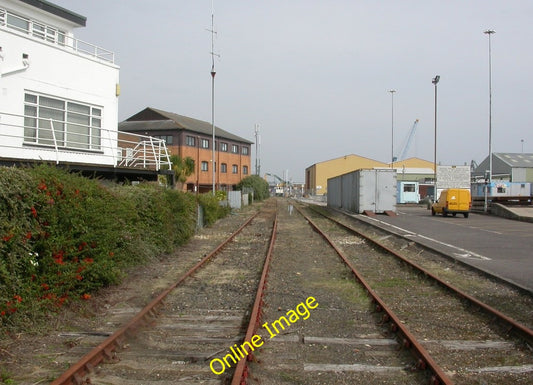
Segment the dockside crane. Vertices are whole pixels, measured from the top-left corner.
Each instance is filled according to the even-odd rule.
[[[415,135],[417,126],[420,119],[416,119],[413,124],[403,145],[401,149],[399,157],[395,159],[395,161],[404,160],[407,155],[407,154],[412,143],[412,141]]]

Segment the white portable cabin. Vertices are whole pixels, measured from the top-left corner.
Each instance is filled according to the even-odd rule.
[[[397,203],[401,204],[412,203],[419,203],[420,199],[419,186],[419,182],[413,181],[398,181]]]

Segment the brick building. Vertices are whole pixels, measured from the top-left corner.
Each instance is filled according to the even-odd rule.
[[[195,171],[186,181],[184,187],[189,191],[207,192],[212,189],[213,172],[212,167],[212,124],[185,116],[148,107],[119,124],[119,131],[153,136],[164,140],[172,155],[177,155],[183,158],[190,157],[195,161]],[[236,184],[251,173],[251,146],[252,142],[243,138],[216,127],[215,132],[215,182],[217,190],[231,191]]]

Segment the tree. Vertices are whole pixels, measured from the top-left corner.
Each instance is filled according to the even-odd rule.
[[[172,168],[171,168],[174,172],[176,179],[177,188],[181,190],[188,177],[194,173],[195,169],[195,161],[191,157],[187,157],[183,158],[177,155],[171,155],[170,160],[172,164]]]
[[[269,197],[269,188],[268,183],[264,179],[259,176],[255,175],[251,175],[244,178],[237,184],[237,190],[241,190],[245,187],[253,188],[254,192],[254,200],[261,200],[265,199]]]

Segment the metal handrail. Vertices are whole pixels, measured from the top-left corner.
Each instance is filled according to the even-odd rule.
[[[159,171],[162,167],[171,169],[171,164],[169,151],[164,140],[149,136],[98,127],[90,126],[48,118],[44,118],[0,112],[0,156],[3,148],[40,150],[54,152],[56,164],[60,162],[60,155],[76,153],[85,154],[89,156],[109,158],[115,167],[147,168]],[[49,122],[51,127],[28,126],[23,123],[26,118],[37,120],[37,122]],[[74,134],[64,130],[68,126],[75,126],[83,128],[88,131]],[[96,128],[100,130],[98,144],[93,144],[93,137],[90,132]],[[35,136],[25,136],[24,129],[37,129]],[[29,158],[19,154],[24,161]]]
[[[90,56],[110,63],[114,63],[114,52],[108,50],[93,44],[75,38],[60,30],[56,27],[38,22],[29,18],[22,17],[4,9],[0,9],[0,29],[7,31],[28,35],[41,42],[46,42],[57,45],[66,49],[74,50],[76,53]],[[27,24],[27,29],[14,24],[9,24],[8,20],[8,16],[19,21],[23,24]]]

